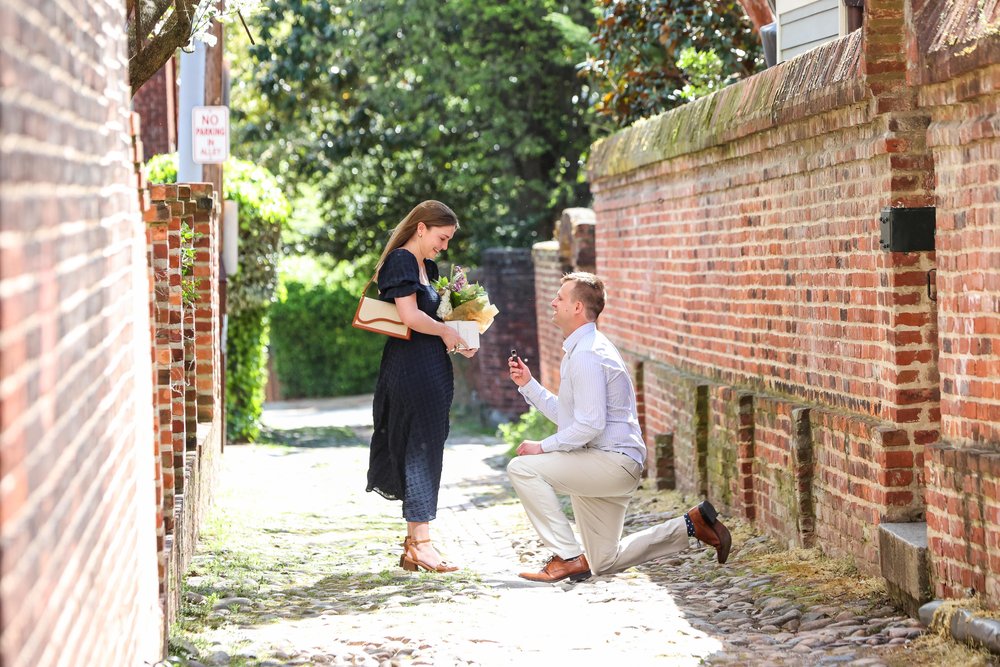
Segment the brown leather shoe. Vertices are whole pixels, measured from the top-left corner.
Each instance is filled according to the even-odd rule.
[[[556,555],[551,558],[540,572],[521,572],[519,576],[530,581],[550,583],[554,583],[568,578],[574,581],[581,581],[591,576],[589,564],[585,556],[581,554],[578,558],[568,561]]]
[[[718,520],[715,508],[707,501],[703,501],[700,505],[690,510],[687,514],[693,524],[696,538],[701,541],[717,549],[717,559],[720,564],[724,564],[727,560],[731,550],[732,542],[730,531]]]

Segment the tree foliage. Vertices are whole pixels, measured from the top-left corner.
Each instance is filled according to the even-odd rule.
[[[759,39],[739,2],[735,0],[644,0],[640,2],[623,2],[619,0],[596,0],[601,11],[593,41],[593,50],[582,67],[600,93],[596,108],[598,113],[608,116],[619,126],[626,126],[641,118],[656,114],[718,89],[755,72],[763,62]]]
[[[449,204],[458,214],[463,228],[451,254],[454,259],[474,259],[482,248],[498,245],[523,246],[550,235],[552,222],[564,207],[589,203],[581,159],[594,138],[591,90],[576,70],[572,47],[547,15],[558,11],[588,25],[592,19],[587,0],[558,4],[552,0],[497,3],[487,0],[367,0],[360,2],[325,0],[273,0],[255,19],[255,33],[261,36],[238,76],[234,108],[236,143],[290,184],[305,182],[319,186],[324,227],[312,240],[314,249],[350,260],[381,249],[391,228],[420,200],[436,198]]]

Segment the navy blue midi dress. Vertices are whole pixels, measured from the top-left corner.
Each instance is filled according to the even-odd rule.
[[[454,392],[453,366],[441,337],[413,331],[410,341],[389,337],[384,346],[373,404],[374,430],[371,441],[367,491],[375,491],[387,499],[403,501],[403,517],[410,522],[426,522],[435,518],[442,467],[444,444],[449,432],[449,414]],[[407,250],[399,248],[388,255],[378,274],[379,298],[388,301],[416,293],[418,309],[435,319],[440,297],[431,286],[420,284],[417,258]],[[440,276],[436,262],[424,260],[428,280],[433,281]]]

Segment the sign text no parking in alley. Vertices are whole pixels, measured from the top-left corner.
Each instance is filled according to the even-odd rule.
[[[192,109],[192,161],[198,164],[221,164],[228,158],[230,145],[229,132],[229,108],[225,106],[199,106]]]

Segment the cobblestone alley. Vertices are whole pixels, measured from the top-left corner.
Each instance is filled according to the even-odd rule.
[[[775,559],[775,547],[734,521],[736,551],[727,566],[716,566],[710,549],[694,548],[676,558],[576,584],[532,584],[516,577],[518,571],[536,567],[545,557],[510,490],[503,469],[504,446],[489,438],[454,437],[446,454],[440,513],[431,530],[448,558],[464,567],[454,575],[411,574],[397,567],[404,528],[397,505],[364,491],[370,404],[363,398],[313,403],[273,404],[264,417],[272,432],[270,444],[227,446],[221,487],[185,586],[183,615],[170,642],[173,662],[195,665],[637,665],[881,665],[916,664],[905,654],[922,628],[888,605],[868,581],[851,576],[816,586],[794,579],[794,554],[785,554],[785,574],[747,568],[748,561]],[[633,504],[627,531],[673,515],[687,506],[677,494],[654,494],[646,488]]]

